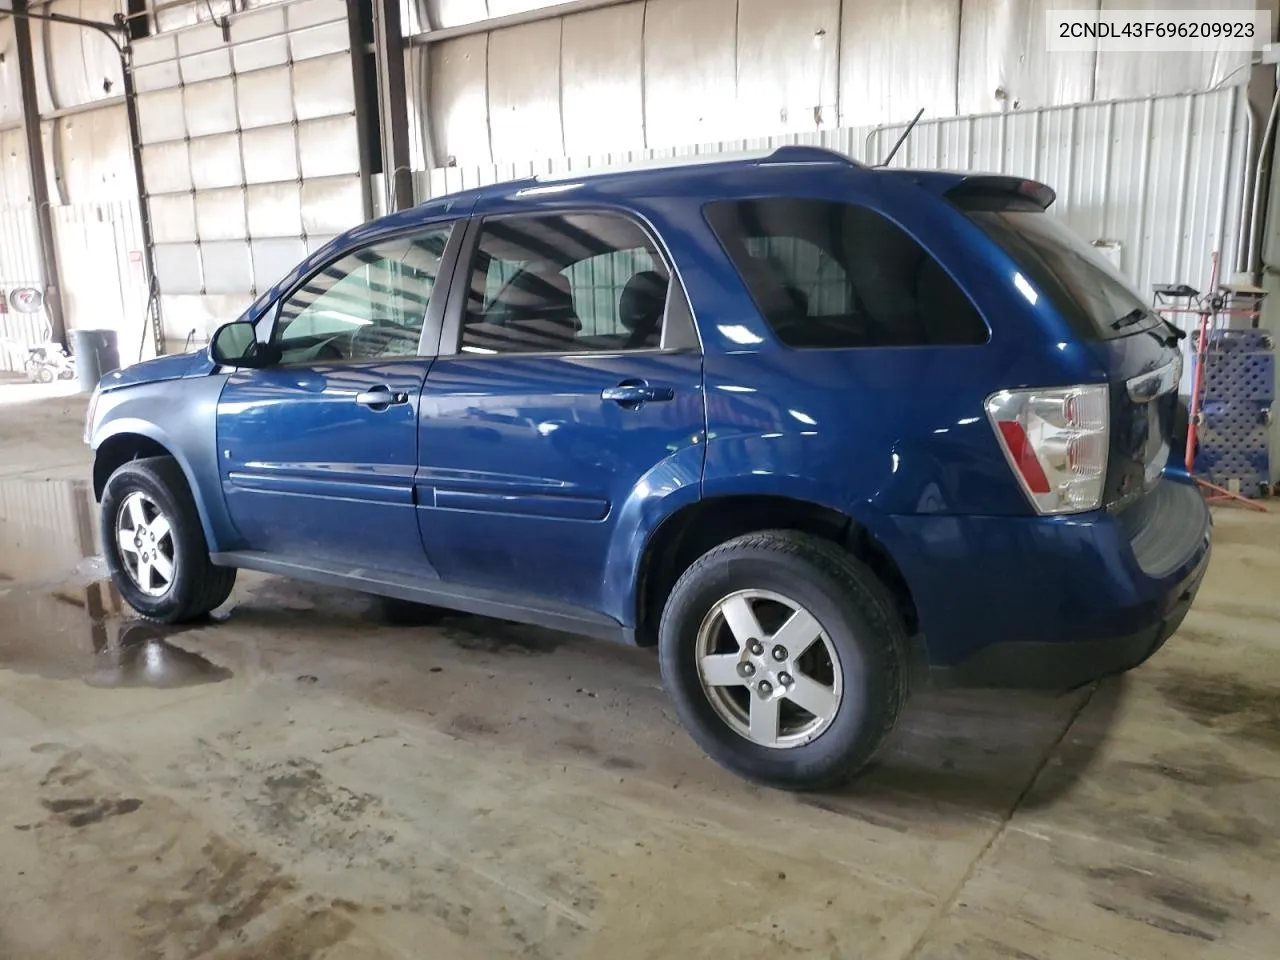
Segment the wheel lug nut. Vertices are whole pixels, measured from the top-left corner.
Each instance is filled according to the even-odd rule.
[[[793,677],[788,673],[784,672],[778,675],[779,682],[785,687],[790,686],[793,682]]]
[[[781,645],[774,645],[772,652],[772,656],[775,661],[782,662],[786,660],[788,656],[786,648]]]
[[[755,666],[748,662],[739,663],[738,670],[741,677],[748,678],[755,674]]]
[[[750,643],[748,648],[751,654],[758,656],[762,654],[764,649],[762,643],[758,640],[752,640]]]
[[[758,690],[761,696],[768,696],[773,690],[772,684],[766,680],[762,680],[758,685]]]

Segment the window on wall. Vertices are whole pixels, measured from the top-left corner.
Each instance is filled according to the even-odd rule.
[[[468,303],[460,346],[462,353],[597,352],[655,348],[660,345],[670,276],[650,237],[630,219],[612,214],[566,214],[503,218],[484,222],[473,261]]]
[[[937,261],[902,229],[875,211],[847,203],[789,198],[716,202],[706,208],[707,218],[742,277],[767,322],[782,342],[796,348],[835,348],[889,346],[978,344],[986,342],[989,330],[974,306]]]
[[[331,263],[281,302],[274,336],[286,362],[335,361],[415,355],[449,233],[448,227],[376,244],[354,252]]]

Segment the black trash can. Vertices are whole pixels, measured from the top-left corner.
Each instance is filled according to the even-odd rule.
[[[69,332],[79,392],[84,393],[92,392],[102,376],[120,368],[117,332],[113,330],[94,330],[74,329]]]

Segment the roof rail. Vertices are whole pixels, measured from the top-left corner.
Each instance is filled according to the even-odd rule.
[[[724,151],[649,158],[617,164],[595,166],[533,176],[532,181],[536,184],[554,184],[611,174],[668,168],[738,162],[754,162],[758,164],[779,163],[841,163],[853,166],[861,165],[845,154],[822,147],[801,145],[785,145],[769,150]]]
[[[766,162],[773,163],[842,163],[852,166],[863,166],[859,162],[847,155],[826,147],[796,144],[780,146],[768,155]]]

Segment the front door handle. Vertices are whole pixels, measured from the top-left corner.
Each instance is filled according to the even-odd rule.
[[[377,411],[384,410],[391,406],[408,403],[408,394],[403,392],[394,392],[384,385],[377,385],[356,395],[355,402]]]
[[[616,386],[605,388],[601,393],[602,400],[611,401],[628,408],[634,408],[646,402],[666,402],[674,399],[674,389],[667,387],[654,387],[643,381],[624,381]]]

